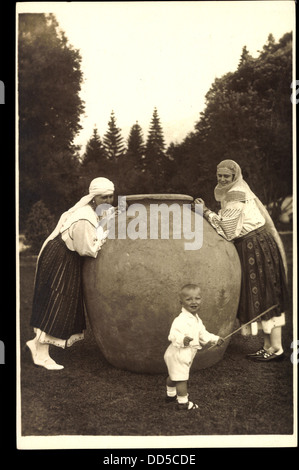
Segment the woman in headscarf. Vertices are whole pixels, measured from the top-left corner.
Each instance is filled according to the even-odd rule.
[[[215,200],[221,203],[221,208],[218,214],[208,209],[201,198],[196,198],[195,203],[203,205],[203,216],[220,235],[229,241],[233,241],[238,252],[241,264],[242,274],[240,298],[237,316],[241,324],[247,323],[277,303],[277,307],[261,317],[261,321],[255,321],[240,330],[243,335],[257,334],[258,328],[262,328],[264,336],[264,344],[257,352],[247,355],[248,358],[257,361],[265,361],[279,360],[283,358],[282,336],[282,327],[285,323],[285,310],[288,305],[287,282],[287,266],[285,253],[281,239],[268,212],[261,202],[251,190],[248,185],[243,179],[240,166],[234,160],[224,160],[217,165],[217,179],[218,183],[214,190]]]
[[[39,253],[36,270],[32,314],[30,324],[34,329],[36,337],[26,343],[31,353],[34,364],[50,370],[56,370],[63,369],[62,365],[56,363],[49,355],[49,344],[64,348],[70,346],[77,341],[83,339],[86,326],[84,311],[84,305],[81,281],[81,264],[83,256],[97,257],[98,253],[106,239],[108,232],[104,232],[100,223],[102,217],[113,216],[115,208],[111,206],[114,194],[114,184],[106,178],[100,177],[91,181],[88,194],[61,216],[56,227],[44,243]],[[99,217],[100,209],[105,204],[111,207]]]

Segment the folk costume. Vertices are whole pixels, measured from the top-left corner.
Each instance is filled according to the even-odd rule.
[[[246,323],[277,303],[278,307],[263,316],[261,322],[253,322],[241,331],[244,335],[249,334],[256,334],[260,326],[266,334],[270,334],[273,328],[283,326],[285,322],[285,310],[288,305],[287,282],[287,267],[286,258],[282,242],[278,233],[268,212],[261,202],[251,190],[248,185],[243,179],[240,166],[232,160],[224,160],[217,166],[217,170],[234,175],[232,183],[224,185],[218,184],[214,191],[215,199],[221,203],[221,208],[218,214],[206,209],[204,211],[204,216],[220,235],[229,241],[233,241],[238,252],[242,270],[242,276],[240,298],[237,316],[242,324]]]
[[[90,204],[95,196],[99,195],[104,196],[114,194],[114,184],[106,178],[96,178],[90,183],[89,194],[83,197],[71,208],[61,216],[57,225],[53,231],[43,244],[38,257],[35,281],[32,314],[30,324],[34,329],[36,337],[26,343],[31,352],[34,363],[50,369],[56,369],[64,367],[56,364],[47,354],[43,355],[43,363],[39,364],[38,349],[42,350],[41,345],[47,345],[52,344],[64,348],[70,346],[75,342],[84,338],[84,332],[86,328],[81,276],[82,257],[87,256],[96,258],[104,242],[107,235],[99,224],[100,220],[96,212]]]

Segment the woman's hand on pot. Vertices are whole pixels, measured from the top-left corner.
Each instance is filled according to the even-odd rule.
[[[203,205],[203,209],[204,209],[206,208],[204,200],[201,198],[196,198],[194,202],[196,204],[201,204]]]

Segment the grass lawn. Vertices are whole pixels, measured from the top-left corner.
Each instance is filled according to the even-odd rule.
[[[261,435],[277,434],[288,435],[293,433],[293,365],[291,361],[293,335],[292,314],[288,311],[287,324],[283,329],[283,340],[286,356],[283,362],[257,363],[246,360],[245,354],[259,348],[262,342],[262,336],[244,338],[238,333],[233,336],[222,361],[210,368],[191,373],[189,385],[190,398],[199,404],[199,412],[177,412],[173,404],[164,404],[166,375],[144,375],[116,369],[105,360],[96,344],[92,331],[88,325],[85,339],[66,350],[52,347],[51,356],[66,367],[61,371],[51,371],[33,366],[29,353],[24,351],[25,342],[34,336],[29,323],[33,290],[35,259],[22,255],[20,263],[20,311],[21,367],[20,372],[21,394],[21,416],[22,436],[84,435],[89,436],[170,436],[203,435]],[[292,235],[284,235],[283,239],[288,256],[290,272],[290,292],[292,297]]]

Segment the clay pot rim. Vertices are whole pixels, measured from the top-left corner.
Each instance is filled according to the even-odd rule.
[[[183,194],[173,194],[169,193],[171,194],[142,194],[128,195],[126,196],[126,200],[130,202],[131,201],[150,199],[155,200],[179,200],[192,202],[194,199],[192,196]]]

